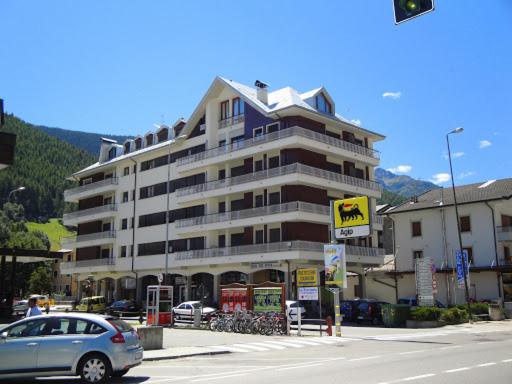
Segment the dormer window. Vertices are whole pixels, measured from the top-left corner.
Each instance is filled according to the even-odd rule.
[[[322,92],[316,96],[316,109],[320,112],[326,113],[328,114],[332,114],[332,106]]]
[[[116,147],[113,147],[109,150],[108,155],[108,159],[110,160],[115,158],[116,156]]]
[[[232,100],[232,114],[233,116],[237,116],[244,115],[244,101],[237,97]]]
[[[220,108],[221,106],[220,115],[220,120],[225,120],[229,118],[230,117],[229,112],[229,100],[228,100],[221,102]]]
[[[126,142],[124,145],[124,153],[126,154],[130,152],[130,142]]]
[[[146,136],[146,146],[150,146],[153,145],[153,136],[154,135],[150,134]]]
[[[135,149],[137,150],[141,149],[142,145],[142,140],[140,137],[135,140]]]

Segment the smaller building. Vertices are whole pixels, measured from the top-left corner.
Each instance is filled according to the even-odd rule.
[[[436,269],[437,292],[435,298],[445,304],[452,305],[465,303],[465,291],[457,286],[455,255],[459,247],[457,224],[452,188],[438,188],[425,193],[389,210],[385,214],[392,222],[394,228],[393,236],[396,259],[392,269],[371,271],[366,274],[372,281],[378,280],[380,287],[389,287],[380,291],[376,289],[369,292],[380,299],[393,302],[398,298],[415,296],[415,259],[427,257],[431,259]],[[499,299],[506,302],[512,302],[512,179],[501,179],[456,187],[462,247],[468,253],[470,265],[469,282],[469,290],[470,298],[478,301]],[[391,288],[395,287],[394,295]]]

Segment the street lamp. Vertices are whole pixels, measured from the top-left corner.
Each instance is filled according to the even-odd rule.
[[[26,188],[23,186],[21,186],[9,192],[7,202],[10,202],[11,194],[21,191],[25,190]]]
[[[454,205],[456,217],[458,238],[459,246],[459,250],[461,257],[462,261],[464,282],[465,290],[465,296],[467,304],[469,321],[471,322],[471,308],[470,303],[468,282],[466,270],[466,262],[463,253],[462,241],[461,237],[460,222],[457,203],[453,172],[451,156],[449,138],[449,134],[457,134],[463,132],[463,127],[458,127],[453,130],[447,133],[446,137],[451,178],[453,195],[454,201]]]

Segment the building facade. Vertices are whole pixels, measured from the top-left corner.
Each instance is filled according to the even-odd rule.
[[[316,266],[320,272],[323,267],[323,244],[328,242],[329,200],[360,195],[369,195],[373,212],[381,191],[374,179],[374,167],[379,164],[379,154],[372,146],[384,136],[354,125],[335,113],[335,104],[324,87],[302,94],[288,87],[272,92],[261,81],[253,88],[217,76],[187,122],[182,120],[121,144],[103,138],[99,161],[73,175],[81,186],[65,191],[65,201],[78,203],[78,211],[64,215],[64,225],[78,225],[77,237],[68,239],[64,247],[74,249],[75,260],[62,264],[63,273],[72,273],[82,296],[83,280],[93,281],[92,292],[108,297],[145,300],[146,285],[157,284],[157,276],[167,270],[166,283],[174,286],[175,301],[200,298],[211,304],[218,301],[218,285],[236,282],[284,282],[288,288],[288,296],[292,298],[294,271],[302,266]],[[347,242],[348,261],[352,271],[362,273],[364,267],[382,264],[384,252],[377,247],[377,231],[383,224],[376,216],[371,236]]]
[[[386,212],[394,225],[394,238],[396,257],[396,275],[397,293],[389,286],[395,284],[395,272],[389,270],[379,271],[371,274],[372,278],[382,281],[388,286],[380,285],[380,293],[387,295],[381,299],[394,301],[395,293],[398,298],[416,296],[414,267],[416,258],[429,257],[435,266],[437,287],[436,299],[449,305],[465,303],[465,290],[458,287],[455,269],[455,253],[459,248],[457,224],[452,190],[440,188],[426,193]],[[512,179],[502,179],[456,187],[462,246],[468,253],[470,263],[469,276],[469,295],[472,300],[500,300],[512,303]]]

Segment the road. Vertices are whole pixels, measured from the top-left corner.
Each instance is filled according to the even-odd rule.
[[[382,337],[356,337],[341,339],[309,337],[288,339],[288,346],[286,341],[265,341],[235,344],[233,353],[213,356],[200,356],[183,359],[148,362],[130,371],[126,378],[113,380],[112,383],[141,383],[150,384],[242,382],[246,384],[257,384],[274,382],[285,383],[332,383],[375,384],[412,383],[444,384],[466,384],[491,382],[495,384],[510,384],[512,379],[512,328],[490,331],[444,333],[440,329],[411,334],[404,333],[398,334],[388,333]],[[29,380],[22,383],[79,383],[78,379],[73,378]]]

